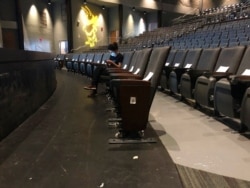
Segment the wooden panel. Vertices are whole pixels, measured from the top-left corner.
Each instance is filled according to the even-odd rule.
[[[17,49],[19,48],[18,35],[18,31],[15,29],[2,29],[3,46],[4,48],[8,48]]]

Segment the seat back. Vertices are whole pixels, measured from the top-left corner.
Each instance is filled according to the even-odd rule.
[[[68,71],[71,71],[73,68],[73,61],[72,63],[73,54],[71,53],[67,54],[65,56],[65,64]]]
[[[161,75],[160,84],[161,89],[164,90],[168,88],[168,77],[170,73],[171,69],[168,68],[171,67],[172,67],[173,61],[177,50],[175,49],[171,49],[169,53],[166,61]]]
[[[185,68],[190,68],[195,69],[196,67],[201,54],[202,50],[201,48],[197,48],[195,49],[191,49],[188,51],[183,64],[182,67]]]
[[[100,63],[104,64],[106,59],[107,61],[110,57],[110,53],[108,52],[106,53],[104,53],[102,58],[102,62]]]
[[[182,66],[184,62],[184,60],[186,56],[188,50],[182,49],[179,50],[178,49],[175,55],[174,59],[172,63],[172,67],[182,67]]]
[[[146,78],[150,76],[148,75],[152,75],[151,79],[150,77],[151,86],[150,99],[149,103],[149,107],[151,106],[156,90],[158,85],[163,68],[169,53],[170,49],[169,45],[164,47],[160,47],[156,48],[153,49],[148,62],[146,70],[144,75],[144,79],[148,79]]]
[[[79,65],[80,63],[79,68],[81,73],[84,74],[85,72],[85,62],[88,54],[86,53],[82,53],[84,54],[80,54],[79,61]]]
[[[74,54],[72,59],[73,65],[73,71],[75,72],[79,72],[79,59],[80,55],[78,54]]]
[[[199,70],[205,70],[212,71],[214,68],[216,62],[218,58],[221,48],[205,48],[207,49],[203,49],[203,50],[200,57],[198,62],[197,65],[196,69]]]
[[[168,83],[169,89],[171,92],[171,93],[175,93],[175,94],[179,93],[179,85],[182,73],[183,74],[188,69],[194,69],[196,66],[200,56],[202,49],[200,48],[195,48],[197,49],[192,49],[188,50],[188,51],[185,58],[183,63],[182,66],[175,68],[170,72],[168,79]]]
[[[177,51],[176,49],[171,49],[171,51],[170,51],[166,61],[165,63],[165,67],[172,66],[173,61],[175,57],[175,55]]]
[[[133,56],[134,55],[134,51],[129,51],[131,52],[124,52],[123,55],[124,59],[123,57],[122,68],[123,69],[128,70],[130,64]]]
[[[150,55],[152,51],[152,49],[150,48],[146,48],[142,50],[139,50],[136,58],[136,62],[135,64],[133,73],[138,75],[142,77],[143,77],[144,74],[149,60]]]
[[[91,53],[87,54],[85,61],[84,63],[83,61],[82,67],[81,65],[82,71],[85,75],[86,73],[87,75],[87,63],[92,63],[94,59],[95,54],[94,53]]]
[[[246,126],[248,129],[249,131],[250,129],[250,115],[249,117],[250,111],[250,88],[248,88],[245,93],[241,104],[241,109],[240,118],[242,126]]]
[[[250,56],[250,46],[248,46],[245,51],[244,56],[243,56],[240,64],[236,73],[238,75],[246,75],[250,76],[249,75],[248,73],[250,72],[250,62],[249,64]]]
[[[88,63],[86,66],[86,72],[87,76],[92,77],[94,69],[95,69],[95,65],[94,67],[91,63]],[[93,60],[93,63],[101,63],[102,61],[103,53],[95,53]]]
[[[214,72],[218,72],[218,70],[222,67],[228,67],[227,71],[226,72],[235,74],[241,60],[244,52],[245,50],[245,46],[238,46],[234,47],[222,48],[222,49],[219,56],[215,67]]]
[[[130,64],[128,68],[129,72],[134,72],[135,71],[135,67],[138,61],[136,60],[140,58],[139,57],[141,50],[137,50],[139,51],[135,51],[131,59],[131,60]]]

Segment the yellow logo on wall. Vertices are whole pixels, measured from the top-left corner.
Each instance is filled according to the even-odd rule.
[[[86,40],[85,44],[91,46],[89,47],[94,47],[97,42],[97,30],[98,20],[98,16],[94,15],[91,11],[87,6],[82,6],[82,10],[84,11],[85,15],[83,19],[83,28],[82,28],[87,37],[87,42]]]

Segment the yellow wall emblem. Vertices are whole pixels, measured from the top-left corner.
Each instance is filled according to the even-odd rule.
[[[86,40],[85,44],[91,46],[89,47],[94,47],[97,42],[97,32],[98,20],[98,16],[94,15],[91,11],[87,6],[83,6],[81,7],[85,14],[84,15],[83,22],[83,26],[82,28],[87,37],[87,42]]]

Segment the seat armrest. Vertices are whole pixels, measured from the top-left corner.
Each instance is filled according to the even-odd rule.
[[[206,70],[199,70],[193,69],[189,69],[186,71],[187,75],[188,73],[190,77],[198,77],[202,75],[206,72],[208,71]]]
[[[238,101],[239,101],[239,104],[241,104],[241,100],[243,99],[244,94],[246,90],[246,89],[250,87],[250,76],[236,75],[235,76],[234,75],[230,81],[231,89],[231,93],[232,97]]]
[[[111,81],[113,86],[151,86],[151,82],[142,80],[130,79],[114,79],[112,80]]]
[[[203,75],[207,77],[207,78],[212,77],[216,79],[217,80],[221,79],[222,78],[228,78],[231,74],[232,76],[232,73],[222,72],[204,72],[204,74]]]
[[[231,84],[238,84],[239,82],[244,83],[248,83],[249,82],[250,84],[250,76],[240,75],[235,75],[229,78],[231,82]]]
[[[180,79],[181,75],[189,70],[188,68],[173,68],[172,72],[173,71],[174,71],[176,75],[178,80]]]
[[[95,62],[90,62],[87,64],[90,64],[94,66],[103,66],[104,67],[108,65],[104,64]]]
[[[141,76],[130,73],[123,72],[125,73],[114,73],[110,74],[110,78],[113,79],[136,79],[140,80],[143,78]]]
[[[110,73],[129,73],[128,70],[127,70],[120,68],[107,68],[107,72]]]

